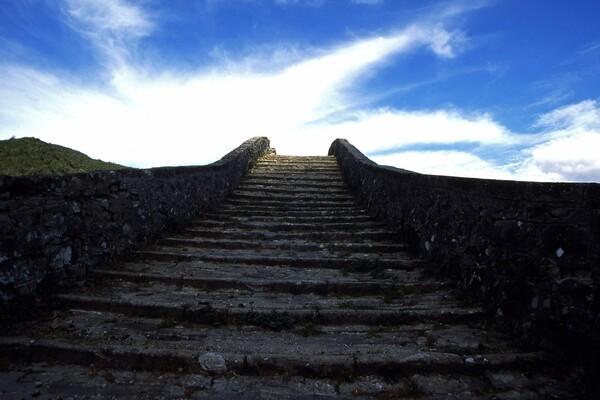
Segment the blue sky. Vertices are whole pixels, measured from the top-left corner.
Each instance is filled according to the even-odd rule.
[[[31,136],[86,152],[90,156],[138,167],[210,163],[252,136],[268,136],[279,154],[325,154],[334,138],[344,137],[377,162],[425,173],[505,179],[561,181],[600,181],[600,2],[596,0],[482,0],[454,1],[358,0],[0,0],[0,138]]]

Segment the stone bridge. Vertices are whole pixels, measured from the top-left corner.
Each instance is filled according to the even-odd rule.
[[[188,398],[295,399],[396,398],[431,399],[591,399],[598,390],[599,318],[600,184],[526,183],[432,176],[376,165],[345,140],[336,140],[324,157],[290,157],[271,154],[267,138],[252,138],[214,164],[197,167],[161,168],[48,177],[0,177],[0,293],[4,305],[0,336],[0,398]]]

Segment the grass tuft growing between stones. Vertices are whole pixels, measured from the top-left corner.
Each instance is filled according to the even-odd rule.
[[[269,313],[259,313],[251,311],[247,314],[245,318],[245,322],[249,324],[258,326],[275,331],[279,331],[291,328],[295,325],[296,321],[292,316],[285,312],[280,312],[272,311]]]

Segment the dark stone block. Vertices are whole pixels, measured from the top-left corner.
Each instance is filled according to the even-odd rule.
[[[5,306],[18,295],[40,295],[38,288],[46,290],[85,276],[85,270],[136,245],[144,244],[156,238],[167,228],[181,227],[190,216],[199,214],[219,204],[237,184],[257,158],[269,150],[268,138],[257,137],[249,140],[217,162],[206,166],[172,167],[143,170],[121,170],[62,176],[0,177],[0,301]]]
[[[592,371],[599,371],[596,356],[600,351],[600,184],[516,182],[424,175],[392,167],[378,166],[345,140],[337,139],[331,146],[329,154],[335,155],[342,169],[347,185],[366,209],[404,237],[412,237],[421,250],[432,258],[440,272],[453,276],[464,291],[482,300],[490,314],[520,337],[552,349],[559,349],[574,362],[587,365]]]

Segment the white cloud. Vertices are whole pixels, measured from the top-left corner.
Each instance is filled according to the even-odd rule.
[[[392,58],[419,48],[430,48],[437,57],[446,58],[459,55],[467,39],[461,31],[447,31],[440,25],[413,25],[385,36],[364,38],[332,48],[306,51],[273,49],[273,53],[239,61],[226,58],[204,71],[157,70],[132,61],[131,53],[138,39],[151,34],[154,28],[151,16],[141,8],[132,6],[121,0],[68,0],[68,14],[76,20],[77,28],[101,50],[99,57],[105,57],[109,79],[102,89],[89,87],[65,77],[21,65],[0,63],[0,137],[33,136],[82,151],[93,157],[140,167],[168,165],[203,164],[217,159],[249,137],[267,135],[280,154],[325,154],[334,138],[344,137],[377,162],[426,173],[506,179],[563,180],[600,180],[600,162],[595,150],[600,148],[600,112],[597,102],[589,101],[558,109],[539,118],[537,129],[543,131],[536,138],[537,144],[520,154],[519,165],[499,166],[474,154],[463,151],[407,151],[411,146],[442,145],[446,148],[468,144],[473,148],[502,149],[525,145],[523,137],[512,133],[486,113],[466,113],[454,108],[414,111],[389,108],[369,109],[357,90],[359,80]]]
[[[63,78],[24,67],[0,65],[6,72],[0,80],[0,92],[6,103],[0,117],[0,136],[36,136],[48,141],[76,148],[94,157],[139,166],[197,164],[212,161],[251,136],[268,136],[280,151],[291,153],[325,153],[331,141],[349,124],[337,124],[332,116],[349,112],[356,100],[345,91],[354,86],[357,79],[394,55],[408,51],[417,46],[429,46],[432,28],[414,26],[389,36],[362,39],[286,65],[268,73],[231,67],[190,73],[151,70],[132,63],[125,58],[110,65],[111,82],[107,90],[89,89]],[[358,117],[367,125],[385,124],[385,112],[372,116],[358,113]],[[96,20],[92,18],[91,29],[98,30]],[[118,23],[115,28],[128,27],[128,23]]]
[[[431,49],[439,56],[450,58],[457,56],[462,51],[466,44],[467,40],[465,34],[458,30],[450,32],[440,26],[438,26],[427,33]]]
[[[318,6],[322,5],[323,1],[324,0],[275,0],[275,4],[281,5],[296,4],[307,6]]]
[[[386,0],[351,0],[351,3],[355,4],[366,5],[376,5],[381,4]]]
[[[472,154],[458,151],[410,151],[397,153],[390,155],[371,157],[376,163],[383,165],[402,166],[403,169],[426,174],[494,179],[514,179],[514,175],[502,168],[494,165]]]
[[[313,143],[317,143],[321,148],[327,148],[330,142],[338,137],[346,138],[363,152],[374,154],[396,150],[401,152],[403,147],[412,145],[429,144],[462,144],[467,143],[485,145],[509,145],[519,140],[499,124],[493,121],[489,115],[462,115],[458,111],[446,110],[424,111],[409,111],[386,109],[377,110],[350,112],[344,113],[345,120],[338,121],[332,120],[327,120],[302,127],[301,132],[302,136],[307,138],[306,145],[295,145],[294,149],[305,154],[310,154]]]
[[[587,100],[576,104],[561,107],[541,116],[537,121],[536,126],[549,130],[554,131],[556,136],[570,135],[570,131],[575,128],[586,130],[597,130],[600,126],[600,111],[596,102],[592,100]]]
[[[419,115],[411,113],[403,115],[394,112],[394,118],[400,118],[399,127],[411,121],[412,131],[417,132],[421,129],[431,129],[436,127],[435,120],[439,120],[438,127],[448,133],[447,137],[432,132],[422,135],[428,139],[422,143],[447,144],[462,142],[476,142],[480,145],[489,148],[496,146],[506,149],[513,145],[526,148],[514,156],[515,160],[508,164],[496,165],[471,153],[451,151],[402,151],[402,146],[410,145],[410,139],[402,138],[397,142],[398,152],[393,154],[384,156],[374,155],[373,159],[377,162],[423,173],[433,174],[478,177],[483,178],[546,181],[600,182],[600,157],[597,152],[600,147],[600,107],[596,101],[588,100],[579,103],[559,108],[541,116],[535,126],[542,131],[532,137],[525,137],[511,133],[487,116],[472,119],[455,112],[449,119],[444,111]],[[362,148],[368,152],[370,147],[368,140],[363,139]],[[354,141],[360,144],[360,138]],[[421,143],[415,138],[414,143]],[[393,143],[393,139],[386,142]]]
[[[131,5],[121,0],[104,0],[100,1],[92,0],[66,0],[68,13],[87,27],[88,31],[106,34],[107,33],[122,36],[126,36],[139,37],[147,35],[151,30],[153,26],[148,16],[139,8]]]
[[[570,181],[593,181],[600,182],[600,156],[598,152],[600,148],[600,108],[596,101],[588,100],[579,103],[559,108],[540,117],[537,126],[543,130],[545,141],[526,152],[528,158],[524,163],[519,173],[537,180]]]
[[[66,12],[71,18],[71,26],[90,39],[109,59],[108,63],[125,63],[131,55],[131,49],[137,40],[150,34],[155,27],[149,15],[141,8],[130,4],[123,0],[65,0],[66,6]]]

